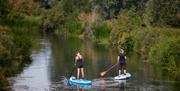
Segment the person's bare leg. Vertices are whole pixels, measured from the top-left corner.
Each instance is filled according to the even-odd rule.
[[[126,69],[124,69],[124,74],[126,74]]]
[[[83,78],[84,80],[84,68],[81,68],[82,79]]]
[[[80,72],[80,68],[78,68],[77,71],[77,79],[79,79]]]
[[[121,70],[119,70],[119,75],[121,75]]]

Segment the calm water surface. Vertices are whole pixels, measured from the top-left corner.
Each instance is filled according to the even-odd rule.
[[[11,87],[13,91],[180,91],[180,76],[174,76],[164,71],[158,66],[153,66],[146,61],[145,61],[140,58],[135,54],[127,55],[128,59],[127,60],[127,68],[128,72],[132,74],[132,78],[128,80],[114,81],[112,78],[118,74],[118,67],[116,67],[107,73],[103,78],[98,75],[103,71],[107,69],[111,66],[116,63],[117,55],[116,51],[112,50],[109,46],[95,44],[91,42],[73,38],[55,37],[43,37],[35,41],[36,43],[32,51],[32,55],[31,55],[33,62],[29,66],[25,67],[23,71],[15,77]],[[66,86],[63,82],[64,76],[67,77],[71,72],[73,68],[75,54],[79,49],[84,57],[85,65],[85,78],[93,81],[93,85],[88,87]],[[75,71],[74,73],[73,75],[75,75]]]

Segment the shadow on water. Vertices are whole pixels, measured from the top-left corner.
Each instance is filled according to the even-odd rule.
[[[12,86],[13,91],[176,91],[180,90],[179,85],[180,87],[180,81],[179,76],[173,76],[166,72],[162,71],[160,67],[156,65],[149,64],[148,61],[145,62],[135,53],[126,56],[128,57],[127,62],[127,71],[132,74],[132,78],[128,80],[115,81],[113,78],[114,76],[118,75],[118,67],[114,68],[105,75],[105,77],[100,77],[100,73],[116,63],[117,57],[117,53],[110,48],[103,45],[94,44],[90,41],[86,40],[82,40],[74,38],[58,37],[59,36],[54,37],[50,36],[48,37],[44,37],[36,40],[38,45],[35,46],[32,51],[32,59],[33,61],[31,65],[23,70],[23,71],[15,77],[14,82]],[[93,81],[92,86],[88,87],[72,86],[67,86],[63,81],[63,77],[66,77],[70,74],[74,64],[74,58],[76,54],[79,49],[84,57],[85,74],[85,78]],[[76,76],[76,69],[73,73],[74,76]]]

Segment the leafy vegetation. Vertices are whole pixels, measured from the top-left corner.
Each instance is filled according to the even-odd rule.
[[[180,12],[179,1],[177,0],[167,0],[169,1],[165,0],[148,0],[147,5],[147,13],[151,19],[150,21],[154,24],[152,25],[157,25],[159,26],[164,25],[168,25],[176,27],[180,26],[180,15],[179,17]]]
[[[151,42],[148,47],[149,49],[149,54],[148,52],[149,57],[149,61],[150,60],[154,62],[161,63],[161,64],[165,69],[175,73],[177,71],[179,71],[180,65],[179,61],[177,60],[179,60],[179,56],[180,52],[178,51],[180,48],[180,38],[179,40],[180,31],[178,31],[178,29],[167,28],[163,29],[165,28],[160,29],[156,28],[153,30],[157,31],[155,36],[152,36],[155,38],[151,38],[150,41]]]
[[[0,0],[0,4],[3,6],[0,6],[0,51],[0,90],[9,90],[3,87],[7,86],[9,84],[6,78],[13,75],[21,70],[23,66],[27,63],[31,62],[30,55],[31,52],[30,49],[32,45],[32,35],[37,34],[39,27],[41,23],[41,17],[37,16],[39,13],[38,9],[39,11],[40,9],[38,3],[37,3],[32,0],[4,0]]]
[[[109,25],[112,27],[113,31],[111,32],[110,39],[113,42],[111,42],[113,46],[120,48],[123,48],[127,51],[125,52],[129,52],[133,50],[135,36],[133,35],[138,35],[135,33],[137,33],[137,29],[139,31],[141,31],[141,26],[143,23],[141,20],[140,16],[137,15],[134,9],[128,11],[124,11],[124,13],[123,14],[118,16],[118,18],[109,22]],[[136,31],[136,32],[135,32],[132,31]]]
[[[93,29],[94,40],[97,42],[103,43],[104,44],[108,44],[109,36],[110,36],[111,28],[105,23],[97,23],[99,24],[95,24],[92,29]]]

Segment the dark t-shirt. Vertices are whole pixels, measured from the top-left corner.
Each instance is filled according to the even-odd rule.
[[[125,63],[125,53],[121,53],[117,56],[119,56],[119,62],[121,63]]]

